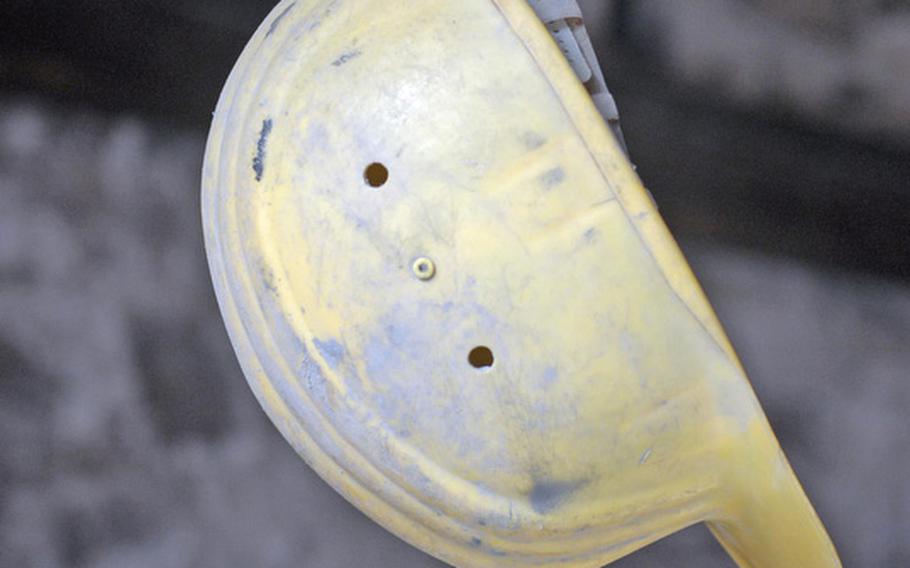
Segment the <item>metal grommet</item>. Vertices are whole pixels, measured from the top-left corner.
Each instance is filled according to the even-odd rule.
[[[424,257],[420,257],[413,262],[412,269],[414,275],[421,280],[426,281],[430,280],[436,275],[436,268],[435,264],[431,259]]]

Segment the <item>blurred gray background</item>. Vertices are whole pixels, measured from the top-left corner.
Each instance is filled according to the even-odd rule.
[[[269,424],[244,383],[218,315],[207,275],[199,220],[198,189],[205,133],[218,93],[237,54],[273,3],[265,0],[179,2],[175,0],[5,0],[0,8],[0,567],[10,567],[403,567],[442,566],[375,526],[336,495],[303,464]],[[898,0],[653,0],[589,1],[584,8],[620,109],[631,154],[720,314],[788,455],[850,568],[910,567],[910,101],[910,2]],[[733,567],[703,528],[695,527],[615,564],[622,567]]]

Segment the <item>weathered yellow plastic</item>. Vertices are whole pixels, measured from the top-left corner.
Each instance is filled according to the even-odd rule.
[[[685,527],[705,520],[740,566],[758,568],[827,568],[840,566],[835,550],[780,449],[731,346],[654,206],[567,62],[524,0],[301,0],[281,3],[259,29],[234,70],[215,113],[204,173],[203,207],[206,241],[214,282],[228,330],[249,382],[271,418],[306,461],[350,501],[395,534],[451,564],[466,567],[599,567]],[[491,368],[474,369],[467,356],[477,346],[488,346],[496,360]],[[363,176],[373,162],[387,168],[387,182],[375,188]]]

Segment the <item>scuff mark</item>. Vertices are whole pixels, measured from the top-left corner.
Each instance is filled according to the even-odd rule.
[[[648,461],[652,454],[652,448],[648,448],[642,455],[639,460],[639,465],[643,465]]]
[[[309,357],[304,357],[301,363],[301,373],[302,379],[305,384],[308,391],[314,399],[326,403],[328,399],[327,392],[327,386],[325,378],[316,366],[314,365]]]
[[[256,175],[256,182],[261,181],[264,174],[265,166],[265,161],[268,138],[272,131],[273,125],[272,118],[264,119],[257,146],[257,151],[253,161],[253,169]]]
[[[293,2],[284,10],[279,14],[271,24],[266,36],[267,37],[271,36],[277,29],[281,22],[296,5],[296,2]]]
[[[345,351],[344,347],[336,340],[333,339],[325,341],[318,339],[314,339],[313,343],[324,359],[333,369],[337,369],[340,364],[344,359]]]
[[[554,384],[557,380],[559,375],[557,369],[552,366],[547,368],[544,372],[543,377],[543,387],[548,388]]]
[[[330,149],[330,141],[327,128],[323,123],[314,122],[308,129],[306,137],[306,143],[309,147],[327,151]]]
[[[261,280],[266,290],[275,295],[278,295],[278,288],[275,279],[274,271],[272,269],[265,266],[261,266],[260,269]]]
[[[360,50],[353,50],[343,54],[338,58],[332,62],[332,66],[339,67],[363,54]]]
[[[541,514],[545,514],[551,512],[568,500],[580,487],[584,485],[584,482],[568,482],[536,481],[529,495],[530,504],[536,513]]]
[[[546,139],[541,135],[533,131],[529,131],[522,136],[522,140],[526,147],[530,150],[535,150],[541,147],[546,144]]]
[[[541,176],[541,180],[547,190],[552,189],[564,182],[566,178],[566,173],[562,167],[557,167],[547,172]]]
[[[584,235],[584,239],[586,243],[590,244],[594,243],[597,237],[598,233],[597,229],[595,227],[591,227],[585,231]]]
[[[331,16],[335,10],[338,4],[338,0],[333,0],[329,6],[319,15],[315,19],[308,27],[308,31],[313,31],[321,26],[324,20]]]

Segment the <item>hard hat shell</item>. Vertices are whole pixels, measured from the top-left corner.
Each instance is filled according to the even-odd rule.
[[[773,541],[789,550],[755,566],[782,566],[780,559],[799,559],[801,566],[835,566],[836,555],[780,450],[733,350],[658,213],[588,94],[534,12],[524,0],[310,0],[278,4],[240,57],[218,105],[206,155],[202,198],[206,244],[219,304],[247,379],[274,423],[310,466],[357,507],[414,545],[458,566],[601,566],[687,525],[707,520],[739,561]],[[752,515],[784,518],[774,532],[748,528]]]

